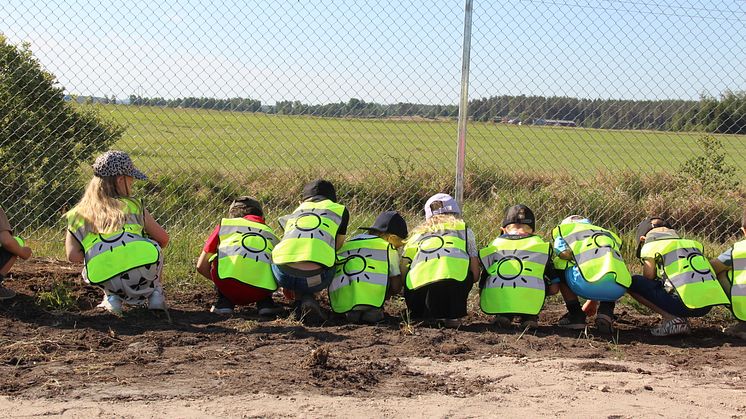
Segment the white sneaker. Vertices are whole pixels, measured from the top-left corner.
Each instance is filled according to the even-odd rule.
[[[167,307],[165,299],[164,293],[161,287],[157,287],[153,292],[148,299],[148,309],[153,310],[167,310]]]
[[[691,331],[686,318],[676,317],[672,319],[663,322],[658,326],[651,329],[651,334],[655,336],[670,336],[683,334],[685,335],[690,333]]]
[[[101,303],[96,306],[102,308],[115,315],[119,316],[123,316],[123,311],[122,307],[123,303],[122,299],[118,296],[114,294],[109,295],[105,295]]]

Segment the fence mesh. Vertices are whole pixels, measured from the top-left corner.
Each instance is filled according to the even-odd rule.
[[[142,1],[97,4],[75,0],[44,2],[12,0],[0,4],[3,38],[0,71],[0,152],[2,205],[14,223],[29,235],[49,226],[60,227],[60,214],[80,197],[96,154],[107,148],[124,149],[151,178],[137,187],[152,214],[173,233],[186,230],[208,232],[236,195],[253,194],[262,200],[272,221],[298,203],[302,183],[321,176],[336,182],[341,202],[350,206],[353,227],[368,224],[381,210],[400,209],[412,225],[422,218],[422,206],[430,194],[454,189],[464,3],[460,1],[394,2],[384,1],[176,2],[169,5]],[[578,213],[626,233],[647,213],[668,216],[681,228],[714,241],[728,240],[738,229],[744,195],[746,135],[746,5],[740,1],[474,1],[464,214],[483,243],[497,233],[505,206],[523,202],[533,208],[543,232],[568,215]],[[48,87],[49,77],[36,77],[30,53],[58,83]]]

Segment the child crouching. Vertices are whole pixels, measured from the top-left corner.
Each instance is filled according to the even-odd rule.
[[[403,246],[403,240],[408,234],[406,222],[398,212],[386,211],[379,215],[372,226],[363,229],[370,233],[355,235],[341,247],[337,254],[338,261],[335,276],[328,289],[331,308],[336,313],[344,313],[350,322],[376,323],[384,319],[384,313],[382,307],[386,298],[400,291],[402,286],[399,264],[400,260],[397,250]]]
[[[197,263],[197,271],[206,278],[212,280],[216,288],[217,298],[210,311],[217,314],[232,314],[236,305],[245,305],[256,303],[259,315],[270,316],[279,313],[283,310],[272,301],[272,294],[277,288],[277,283],[271,269],[271,253],[278,240],[272,229],[265,224],[261,204],[252,197],[244,196],[236,199],[229,207],[229,218],[223,218],[207,240]]]

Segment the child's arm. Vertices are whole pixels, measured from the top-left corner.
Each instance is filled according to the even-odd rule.
[[[469,269],[472,276],[472,279],[475,283],[479,281],[480,277],[480,265],[479,258],[477,257],[470,257],[469,260]]]
[[[654,259],[647,258],[643,260],[643,277],[650,280],[657,280],[657,271],[655,261]]]
[[[337,235],[336,237],[335,246],[335,250],[339,250],[341,248],[345,241],[346,235]]]
[[[716,275],[718,275],[723,272],[726,272],[731,269],[731,267],[726,265],[717,258],[710,259],[710,263],[714,270]]]
[[[395,295],[400,293],[403,286],[402,277],[402,275],[397,275],[389,277],[390,293],[391,295]]]
[[[80,263],[84,262],[84,252],[80,244],[69,231],[66,234],[65,248],[68,261],[75,263]]]
[[[197,262],[196,268],[197,272],[206,278],[211,280],[210,269],[211,269],[210,264],[211,264],[210,260],[214,254],[212,253],[208,253],[203,250],[200,255]]]
[[[25,260],[30,258],[32,254],[32,250],[26,246],[21,246],[15,239],[12,235],[10,231],[4,230],[0,232],[0,246],[12,254],[20,257]]]
[[[168,244],[169,240],[169,236],[165,229],[162,228],[146,209],[144,212],[144,220],[145,222],[144,229],[148,236],[158,243],[162,247],[160,248],[165,248]]]

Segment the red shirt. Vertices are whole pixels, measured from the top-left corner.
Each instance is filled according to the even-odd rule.
[[[220,224],[218,224],[213,231],[205,243],[203,249],[204,253],[213,254],[217,253],[219,242],[219,234]],[[259,216],[252,215],[248,215],[243,217],[244,219],[262,224],[266,224],[264,218]]]

